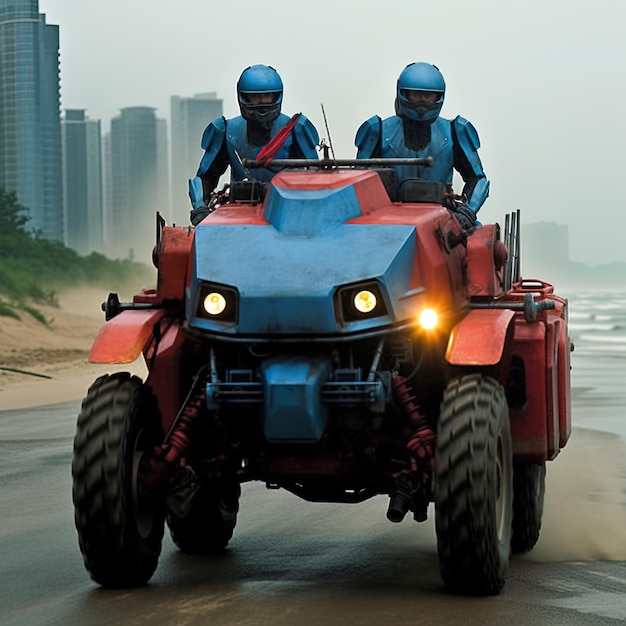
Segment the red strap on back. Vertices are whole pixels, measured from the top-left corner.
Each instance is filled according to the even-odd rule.
[[[302,113],[295,113],[287,123],[260,151],[256,158],[257,161],[264,161],[263,165],[267,167],[275,157],[294,127]]]

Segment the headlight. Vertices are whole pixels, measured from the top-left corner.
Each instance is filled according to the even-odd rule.
[[[371,291],[367,290],[361,290],[355,295],[353,300],[354,306],[359,312],[364,313],[368,313],[373,310],[376,306],[377,302],[377,298]]]
[[[388,314],[382,295],[381,289],[377,282],[373,282],[363,283],[356,285],[341,287],[338,292],[338,300],[341,319],[345,322],[352,322],[377,317],[384,316]]]
[[[218,292],[211,292],[204,298],[203,303],[204,310],[211,316],[216,316],[221,314],[225,310],[226,306],[226,300],[222,294]]]
[[[424,309],[419,315],[418,320],[421,327],[425,330],[431,330],[437,327],[438,323],[438,315],[436,311],[432,309]]]
[[[198,317],[232,324],[236,323],[238,311],[238,294],[236,290],[230,287],[216,284],[203,284],[200,288],[196,313]]]

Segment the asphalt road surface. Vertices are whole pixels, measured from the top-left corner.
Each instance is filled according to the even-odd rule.
[[[440,579],[432,520],[419,525],[408,519],[397,526],[385,520],[386,499],[381,497],[359,505],[311,504],[283,491],[268,491],[261,483],[244,486],[238,527],[227,554],[216,558],[182,555],[166,536],[159,567],[149,585],[137,590],[105,591],[93,583],[84,569],[73,523],[70,468],[72,439],[79,403],[73,402],[35,409],[0,412],[0,623],[4,625],[82,624],[177,624],[344,626],[430,624],[585,625],[626,623],[626,560],[568,560],[539,562],[528,557],[513,559],[505,591],[499,597],[481,598],[456,597],[445,593]],[[567,513],[562,521],[564,532],[575,516]]]

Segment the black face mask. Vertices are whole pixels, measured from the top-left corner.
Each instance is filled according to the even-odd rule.
[[[253,123],[256,125],[270,129],[275,121],[280,116],[281,110],[281,106],[282,94],[277,93],[275,102],[260,104],[253,104],[248,102],[244,94],[240,94],[239,100],[240,109],[242,117],[249,123]]]
[[[260,123],[253,121],[247,121],[247,140],[250,146],[258,147],[266,145],[269,141],[271,137],[271,131],[273,124],[273,120],[269,123]]]
[[[402,116],[404,132],[404,138],[406,147],[417,152],[421,151],[427,147],[431,140],[431,123],[427,122],[421,122]]]

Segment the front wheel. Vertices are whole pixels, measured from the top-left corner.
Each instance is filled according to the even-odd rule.
[[[94,581],[106,587],[131,587],[143,585],[150,579],[156,568],[161,549],[164,528],[165,510],[163,503],[144,491],[140,479],[141,469],[147,454],[162,442],[161,419],[156,399],[151,389],[138,378],[127,373],[121,373],[99,377],[89,389],[81,407],[76,430],[72,468],[75,521],[80,547],[86,568]]]
[[[451,380],[445,391],[441,406],[438,426],[434,488],[437,542],[441,574],[447,588],[453,592],[474,595],[497,595],[503,588],[508,567],[510,552],[513,498],[512,445],[507,404],[503,388],[493,379],[476,374]]]

